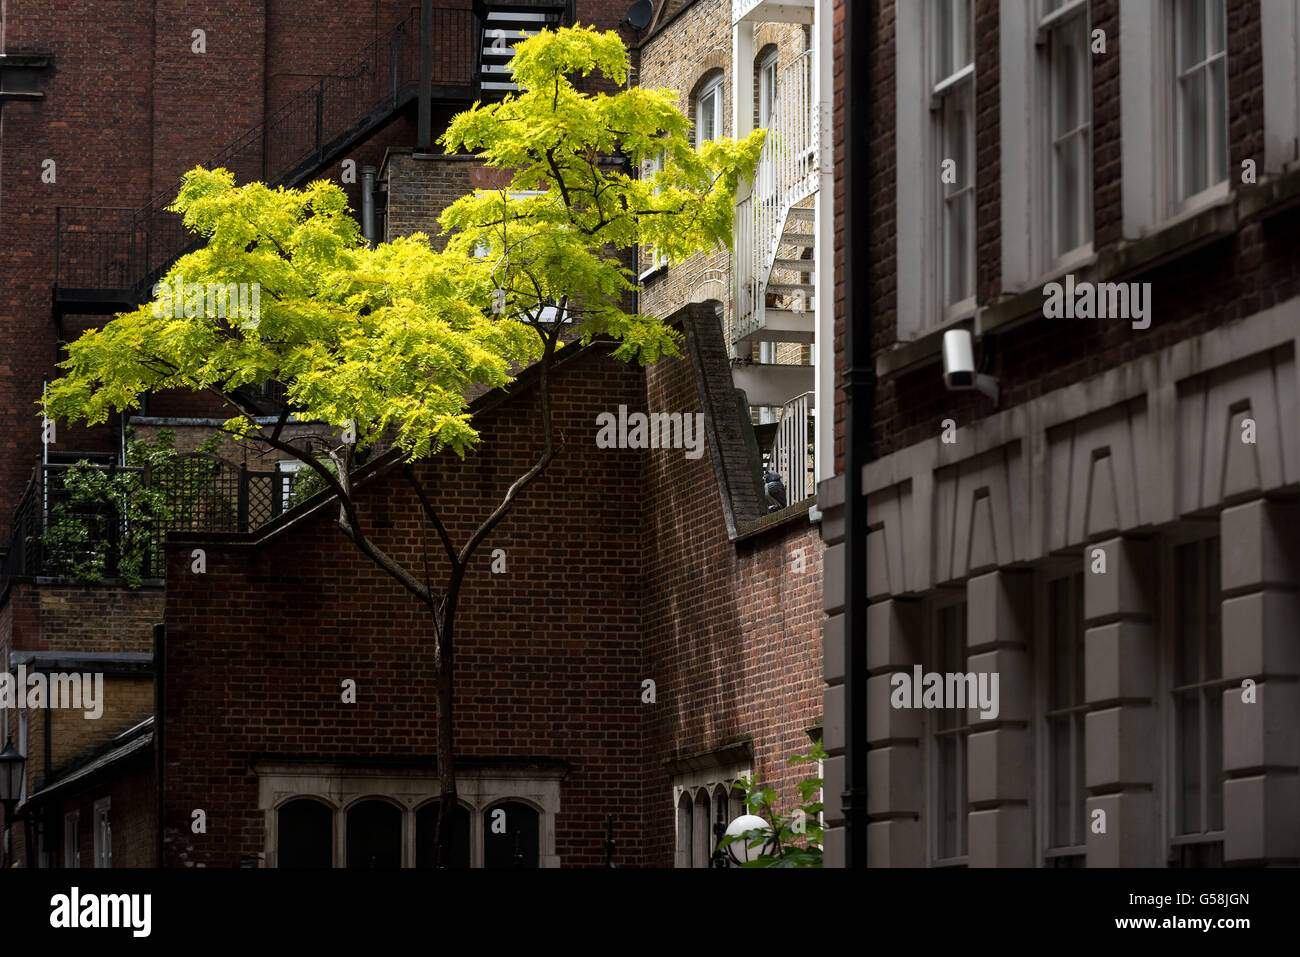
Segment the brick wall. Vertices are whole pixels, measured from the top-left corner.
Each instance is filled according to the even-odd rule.
[[[148,677],[109,677],[103,681],[102,714],[98,719],[86,719],[83,709],[63,709],[32,713],[29,734],[29,755],[36,763],[31,778],[38,780],[44,778],[43,751],[44,720],[48,716],[51,728],[51,766],[53,777],[57,778],[64,766],[100,746],[112,736],[136,724],[154,712],[154,682]]]
[[[820,722],[817,619],[820,599],[820,544],[805,517],[738,546],[728,540],[710,457],[688,461],[681,450],[650,453],[592,450],[595,414],[625,404],[634,409],[700,410],[695,377],[684,359],[658,364],[653,394],[644,395],[637,370],[593,356],[574,361],[557,386],[557,412],[567,448],[487,544],[506,550],[508,574],[493,577],[483,552],[468,581],[458,624],[458,754],[463,757],[554,756],[570,761],[557,828],[557,850],[565,865],[599,865],[603,815],[614,812],[620,821],[620,864],[668,866],[673,853],[671,790],[660,761],[744,738],[754,738],[756,772],[778,786],[788,808],[799,772],[784,766],[784,757],[808,750],[807,728]],[[259,853],[265,836],[248,760],[304,755],[320,760],[433,756],[434,712],[428,625],[417,605],[341,540],[329,509],[256,549],[207,545],[207,575],[189,574],[189,543],[171,548],[168,591],[167,806],[170,863],[235,864],[240,853]],[[479,416],[486,445],[462,465],[450,460],[419,466],[461,541],[469,529],[467,509],[480,515],[537,446],[523,407],[511,403]],[[386,476],[364,492],[364,513],[384,547],[411,562],[420,538],[412,499],[400,481]],[[197,838],[185,827],[190,807],[209,810],[210,835]],[[344,676],[358,681],[359,704],[340,705],[338,687]],[[641,681],[649,676],[659,684],[656,704],[640,703]],[[641,798],[641,811],[626,810],[629,788]],[[430,553],[438,581],[436,542]]]
[[[146,585],[134,590],[111,585],[91,586],[73,584],[14,582],[0,610],[0,644],[6,650],[62,651],[149,652],[152,648],[151,626],[161,619],[163,608],[162,589]]]
[[[61,797],[51,810],[48,821],[60,849],[53,866],[63,867],[62,843],[64,834],[64,815],[75,811],[79,814],[78,845],[81,868],[94,867],[95,802],[107,797],[110,802],[112,864],[114,868],[154,867],[155,863],[156,809],[153,769],[149,762],[153,750],[147,748],[143,753],[132,756],[127,764],[114,769],[115,777],[93,783],[82,791]]]
[[[123,3],[7,4],[5,12],[6,51],[51,51],[55,65],[43,80],[44,101],[5,103],[0,141],[0,233],[6,238],[0,252],[0,462],[0,515],[7,517],[41,448],[35,405],[55,357],[55,331],[50,311],[56,205],[125,205],[143,200],[150,186],[151,168],[137,159],[151,138],[148,95],[152,66],[152,30],[146,27],[153,4],[137,0]],[[42,183],[42,162],[55,160],[56,183]],[[9,540],[8,521],[0,521],[0,543]]]
[[[417,159],[407,150],[391,152],[384,171],[388,184],[388,204],[385,225],[385,241],[425,231],[437,248],[444,248],[446,240],[439,230],[438,219],[445,208],[457,199],[477,188],[497,185],[500,174],[486,169],[476,158],[468,156],[444,156]]]
[[[647,768],[642,801],[649,827],[646,837],[653,865],[670,866],[676,841],[671,781],[662,764],[665,759],[714,750],[741,740],[752,740],[755,775],[778,789],[778,806],[788,811],[798,798],[794,782],[815,772],[785,765],[786,758],[809,751],[808,728],[821,723],[821,542],[804,514],[761,535],[737,543],[729,539],[710,456],[692,461],[677,449],[648,452],[643,471],[645,537],[645,676],[656,681],[658,700],[648,711]],[[685,359],[664,359],[647,372],[647,409],[692,412],[702,409],[694,375]]]
[[[342,538],[329,508],[258,548],[207,546],[207,575],[190,574],[188,545],[170,548],[166,696],[168,862],[234,866],[240,854],[263,851],[263,821],[248,764],[251,756],[311,755],[317,759],[434,758],[435,713],[429,622],[421,607]],[[458,620],[457,748],[461,757],[549,756],[570,761],[556,833],[557,850],[566,865],[599,865],[605,814],[631,817],[626,790],[641,761],[639,517],[631,490],[639,478],[637,452],[593,449],[596,412],[645,402],[640,372],[592,351],[562,369],[555,387],[555,410],[567,446],[480,551],[467,579]],[[448,455],[417,467],[459,542],[539,451],[533,391],[478,418],[483,448],[462,463]],[[416,568],[424,535],[413,496],[398,475],[389,474],[362,492],[364,521],[383,547]],[[619,853],[630,864],[645,862],[639,835],[623,834]],[[209,835],[191,835],[187,822],[193,806],[209,810]],[[358,704],[340,704],[341,679],[357,681]],[[441,581],[440,549],[429,531],[431,578]],[[491,550],[506,552],[507,574],[490,574]]]
[[[56,585],[47,584],[39,586],[41,640],[45,649],[52,651],[94,650],[108,652],[147,652],[152,650],[152,625],[159,620],[163,609],[161,588],[144,586],[135,590],[105,586]]]

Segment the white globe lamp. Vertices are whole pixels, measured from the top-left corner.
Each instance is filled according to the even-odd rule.
[[[767,833],[767,840],[760,845],[751,847],[756,838],[741,839],[727,846],[727,852],[735,864],[748,863],[766,854],[771,847],[771,825],[764,818],[751,814],[736,817],[727,827],[725,836],[738,838],[748,832],[761,831]]]

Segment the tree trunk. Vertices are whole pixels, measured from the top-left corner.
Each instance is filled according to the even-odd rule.
[[[437,658],[436,689],[437,711],[437,734],[436,759],[440,788],[440,800],[438,820],[435,830],[435,867],[442,868],[447,866],[447,851],[450,841],[452,814],[457,805],[457,794],[453,734],[453,690],[455,592],[450,592],[440,615],[441,624]],[[458,591],[460,581],[454,581],[452,588]]]

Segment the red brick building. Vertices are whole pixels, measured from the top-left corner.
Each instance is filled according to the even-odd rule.
[[[412,601],[341,539],[327,503],[291,510],[283,463],[222,447],[241,482],[264,481],[259,515],[245,505],[229,531],[175,538],[138,591],[111,577],[95,586],[53,580],[35,540],[60,465],[94,453],[119,461],[125,423],[59,432],[45,443],[33,410],[63,341],[137,300],[184,243],[162,207],[183,170],[213,157],[245,179],[295,183],[324,174],[340,182],[380,239],[431,227],[450,199],[488,181],[473,159],[424,153],[419,128],[418,22],[408,4],[265,3],[196,18],[183,6],[84,3],[85,22],[12,3],[6,9],[0,68],[0,218],[7,241],[0,250],[0,409],[8,442],[0,505],[23,516],[10,536],[0,603],[0,648],[10,669],[35,654],[117,655],[104,669],[120,708],[86,740],[50,721],[60,744],[39,758],[39,712],[20,719],[29,781],[12,835],[14,857],[29,866],[423,866],[437,793],[428,624]],[[820,736],[820,547],[806,494],[774,513],[765,501],[751,411],[737,395],[732,346],[709,293],[657,305],[685,334],[684,354],[643,371],[610,359],[601,345],[567,351],[557,371],[556,406],[569,444],[487,544],[494,550],[471,575],[459,620],[457,864],[602,865],[605,820],[614,817],[619,866],[704,866],[713,852],[713,821],[740,811],[729,785],[750,772],[776,784],[787,808],[801,773],[784,762]],[[431,87],[433,139],[452,111],[502,89],[504,60],[494,33],[575,19],[617,29],[626,2],[436,4]],[[456,528],[471,527],[536,450],[527,372],[509,392],[481,395],[474,405],[484,451],[468,459],[421,462]],[[705,452],[595,450],[595,417],[623,406],[705,416]],[[363,510],[387,549],[412,561],[422,547],[406,486],[383,455],[365,467]],[[218,411],[196,397],[165,395],[130,417],[140,435],[171,429],[187,451],[216,426]],[[667,38],[671,24],[657,23],[628,42]],[[253,392],[243,398],[259,412],[275,397]],[[192,549],[205,550],[206,573],[192,573]],[[709,7],[729,34],[732,13]]]

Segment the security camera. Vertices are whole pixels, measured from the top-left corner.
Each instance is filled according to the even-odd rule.
[[[976,371],[971,331],[964,329],[952,329],[944,333],[943,344],[944,382],[949,390],[962,390],[975,389],[990,397],[996,407],[999,396],[999,384],[997,378]]]

